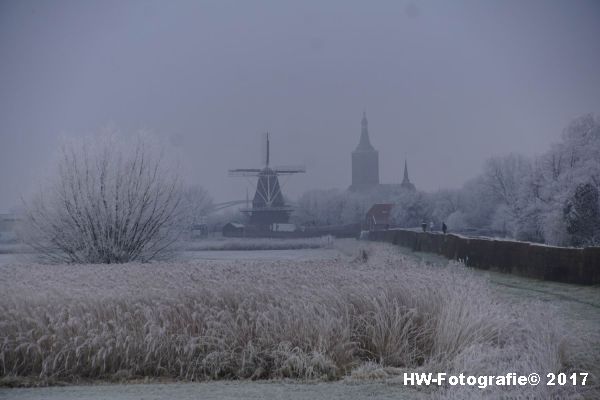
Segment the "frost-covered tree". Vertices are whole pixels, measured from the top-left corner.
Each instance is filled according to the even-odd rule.
[[[525,157],[515,154],[511,154],[503,157],[494,157],[490,159],[485,163],[483,177],[483,184],[487,186],[495,197],[499,207],[501,207],[501,212],[497,213],[493,219],[493,223],[498,224],[497,216],[501,215],[503,220],[504,225],[508,231],[512,232],[513,236],[517,236],[519,222],[522,217],[522,208],[519,199],[525,179],[530,174],[531,168],[529,161]]]
[[[374,200],[368,196],[361,194],[348,192],[344,201],[341,205],[341,220],[343,224],[352,224],[361,223],[364,219],[367,212],[374,202]]]
[[[542,241],[556,245],[572,245],[580,240],[572,237],[568,227],[570,223],[565,214],[565,210],[568,205],[573,205],[574,195],[577,191],[589,184],[597,190],[600,189],[600,121],[592,115],[588,114],[576,119],[569,124],[562,135],[562,140],[552,146],[550,150],[536,159],[531,173],[526,179],[521,196],[523,215],[519,222],[521,230],[537,228]]]
[[[440,190],[432,194],[431,198],[433,210],[432,215],[434,219],[441,222],[446,220],[451,215],[459,210],[461,205],[461,199],[460,192],[456,190],[443,189],[445,190]]]
[[[343,192],[336,189],[330,189],[328,190],[311,190],[304,193],[298,200],[298,207],[294,214],[294,220],[299,224],[318,226],[342,224],[342,218],[341,213],[345,201]]]
[[[423,222],[429,223],[432,218],[432,203],[426,193],[419,191],[403,191],[395,197],[393,202],[395,206],[392,211],[392,215],[394,223],[401,227],[413,228],[418,226]]]
[[[600,244],[600,206],[598,188],[588,182],[587,184],[578,185],[572,197],[566,204],[564,210],[564,215],[567,231],[571,236],[571,244],[575,246],[583,246],[596,245]]]
[[[195,225],[200,224],[210,211],[213,205],[213,202],[211,197],[207,190],[198,185],[192,185],[183,189],[182,194],[182,210],[184,217],[184,224],[188,227]]]
[[[53,183],[28,203],[25,221],[24,238],[46,261],[74,263],[120,263],[132,261],[147,261],[164,257],[176,239],[179,227],[181,194],[178,176],[167,172],[160,157],[155,156],[141,137],[130,147],[116,141],[114,136],[108,136],[93,145],[86,143],[80,145],[66,144],[62,147],[57,176]]]
[[[375,203],[388,202],[395,202],[393,193],[388,193],[384,190],[375,190],[369,194],[333,189],[328,190],[311,190],[304,193],[298,201],[298,206],[293,218],[296,223],[307,225],[317,225],[324,226],[328,225],[355,224],[362,222],[369,208]]]
[[[476,228],[486,228],[490,226],[495,209],[498,207],[498,198],[492,191],[489,186],[485,184],[483,177],[480,176],[465,183],[461,190],[461,197],[460,210],[463,214],[465,227]],[[449,224],[451,230],[452,228]]]

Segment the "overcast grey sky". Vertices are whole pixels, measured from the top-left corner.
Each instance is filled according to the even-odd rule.
[[[165,139],[169,152],[177,155],[188,181],[204,185],[218,202],[246,197],[245,181],[227,177],[227,168],[259,166],[259,133],[271,131],[274,164],[306,164],[307,174],[290,178],[285,191],[291,198],[311,188],[346,187],[350,184],[350,153],[358,143],[362,110],[367,109],[372,144],[380,151],[380,175],[383,183],[400,182],[404,157],[408,157],[411,178],[418,188],[428,190],[459,186],[480,171],[484,159],[492,155],[515,152],[531,155],[545,151],[573,116],[600,111],[600,1],[209,1],[0,1],[0,213],[13,206],[51,166],[61,137],[88,134],[112,123],[123,131],[149,130]]]

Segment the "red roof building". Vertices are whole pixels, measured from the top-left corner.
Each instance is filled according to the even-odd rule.
[[[394,205],[387,203],[383,203],[379,204],[375,204],[370,208],[365,217],[365,224],[364,228],[370,231],[381,230],[385,230],[390,227],[390,223],[391,211]]]

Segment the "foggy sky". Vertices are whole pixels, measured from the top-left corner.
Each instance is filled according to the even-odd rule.
[[[381,1],[95,1],[4,1],[0,1],[0,213],[20,203],[20,196],[29,194],[38,178],[52,170],[60,138],[88,134],[110,124],[128,132],[145,129],[163,138],[169,152],[179,159],[187,181],[205,186],[217,202],[245,198],[247,182],[226,176],[229,168],[260,166],[259,137],[264,130],[272,133],[272,160],[274,164],[306,164],[307,174],[290,178],[283,192],[292,198],[311,188],[348,187],[351,179],[350,154],[359,141],[361,113],[366,109],[372,145],[379,150],[381,182],[401,182],[404,160],[407,156],[411,180],[424,191],[459,186],[480,172],[484,160],[492,155],[515,152],[533,156],[547,150],[572,118],[587,112],[600,112],[600,3],[596,1],[435,1],[425,2]]]

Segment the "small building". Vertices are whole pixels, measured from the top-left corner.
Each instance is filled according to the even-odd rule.
[[[16,215],[12,214],[0,214],[0,242],[16,242],[17,240],[16,230],[16,226],[19,221],[19,219]]]
[[[226,237],[241,237],[245,236],[245,227],[243,224],[232,222],[228,222],[230,223],[225,224],[222,229],[222,235]]]
[[[271,226],[271,231],[274,232],[293,232],[297,231],[297,227],[295,224],[287,223],[273,223]]]
[[[15,215],[11,214],[0,214],[0,232],[10,232],[14,231],[17,222],[17,218]]]
[[[370,208],[365,217],[364,229],[371,231],[382,230],[386,230],[390,227],[390,223],[391,211],[394,205],[387,203],[381,203],[379,204],[375,204]]]
[[[192,239],[207,237],[208,235],[209,229],[208,224],[204,223],[200,223],[198,224],[193,224],[190,230],[191,238],[194,238]]]

